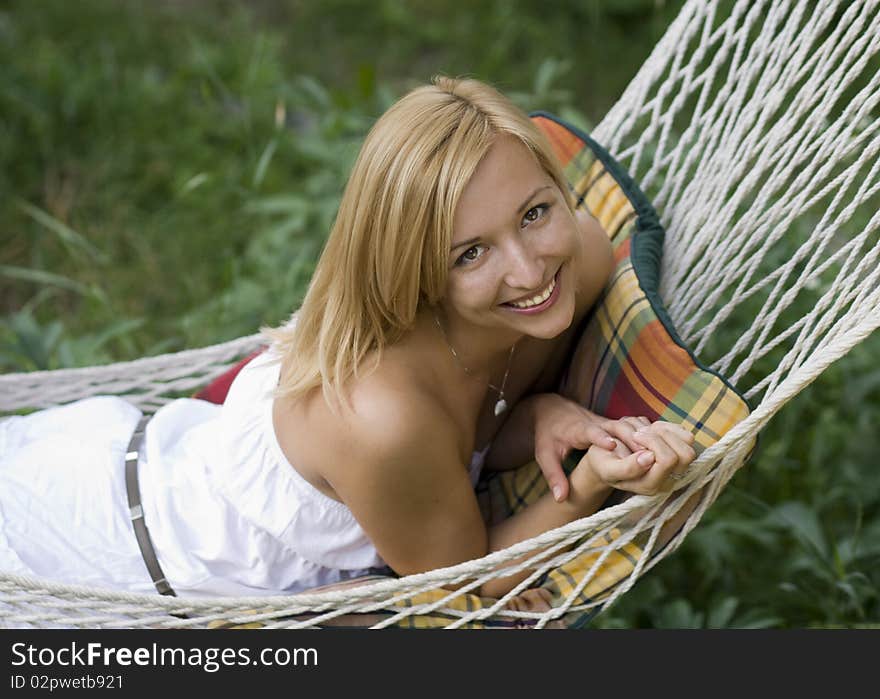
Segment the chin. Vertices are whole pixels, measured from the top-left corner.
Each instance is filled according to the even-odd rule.
[[[558,337],[570,328],[573,321],[574,313],[573,303],[568,313],[560,314],[561,318],[555,319],[551,322],[541,323],[537,323],[532,327],[528,327],[524,328],[528,335],[537,339],[542,339],[549,340]]]

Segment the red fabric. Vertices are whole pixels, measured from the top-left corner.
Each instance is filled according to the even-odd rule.
[[[265,348],[261,348],[247,356],[214,380],[207,386],[192,396],[195,398],[211,402],[217,404],[221,404],[224,402],[231,385],[240,370],[251,360],[263,352]]]

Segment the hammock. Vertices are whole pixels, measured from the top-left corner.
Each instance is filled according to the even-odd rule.
[[[783,405],[880,325],[880,167],[879,72],[880,0],[737,0],[728,15],[720,16],[718,1],[689,0],[616,105],[592,134],[649,194],[667,231],[658,293],[679,338],[713,372],[726,377],[750,401],[753,411],[701,452],[679,490],[655,496],[634,496],[593,515],[481,559],[404,578],[375,578],[288,596],[237,598],[170,598],[67,585],[0,572],[0,625],[168,628],[233,626],[298,627],[335,625],[481,627],[527,626],[537,628],[588,617],[626,592],[646,572],[677,547],[750,454],[756,434]],[[119,394],[150,413],[169,400],[204,387],[261,344],[255,335],[210,347],[100,367],[0,376],[0,412],[43,408],[98,394]],[[528,603],[528,588],[578,558],[589,561],[548,606]],[[534,572],[504,598],[474,607],[468,593],[487,579],[525,569]],[[700,500],[667,546],[657,545],[660,529],[696,494]],[[439,589],[471,580],[456,592]]]

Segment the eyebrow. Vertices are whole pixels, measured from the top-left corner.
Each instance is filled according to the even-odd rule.
[[[518,213],[522,212],[535,197],[537,194],[546,189],[552,189],[552,185],[543,185],[537,188],[529,194],[529,195],[523,202],[516,211]],[[482,236],[477,236],[458,243],[450,249],[450,253],[461,247],[474,244],[480,240]]]

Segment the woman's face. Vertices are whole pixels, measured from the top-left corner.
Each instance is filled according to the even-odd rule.
[[[449,254],[449,280],[443,306],[451,325],[468,325],[549,339],[557,336],[569,327],[574,316],[576,278],[573,261],[577,258],[579,249],[578,226],[560,191],[527,148],[515,138],[507,136],[497,139],[479,165],[463,193],[454,217],[452,247]]]

